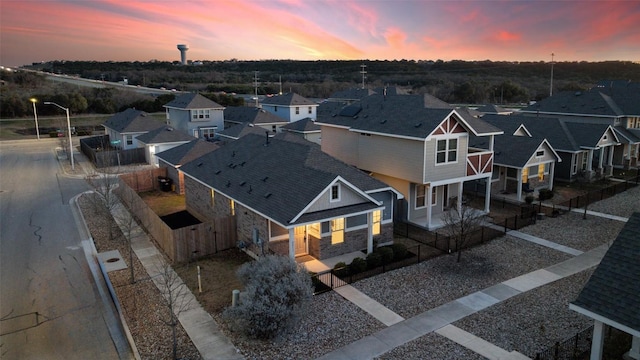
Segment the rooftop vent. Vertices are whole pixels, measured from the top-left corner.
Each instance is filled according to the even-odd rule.
[[[232,181],[228,180],[226,186],[226,187],[230,187],[231,186],[231,182]]]
[[[204,164],[201,162],[197,164],[197,167],[200,167]]]
[[[244,186],[246,183],[246,181],[242,181],[240,184],[240,186]]]
[[[380,124],[384,124],[388,121],[386,119],[381,121],[380,120]]]
[[[215,173],[217,175],[221,173],[221,170],[218,169]]]
[[[267,193],[263,196],[268,199],[272,194],[273,193]]]
[[[247,192],[247,193],[251,194],[252,192],[252,187],[251,184]]]
[[[266,182],[269,177],[267,176],[266,176],[261,180],[264,182]]]
[[[416,128],[418,128],[422,126],[422,123],[417,123],[413,126]]]

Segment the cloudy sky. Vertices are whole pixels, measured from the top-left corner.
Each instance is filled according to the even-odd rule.
[[[180,60],[176,44],[189,44],[188,60],[223,60],[235,58],[242,60],[279,59],[315,60],[334,59],[342,60],[381,59],[467,60],[550,61],[553,52],[557,61],[640,60],[640,0],[618,1],[559,0],[547,1],[467,0],[463,1],[407,0],[194,0],[0,0],[0,65],[13,66],[48,60],[76,60],[117,61]]]

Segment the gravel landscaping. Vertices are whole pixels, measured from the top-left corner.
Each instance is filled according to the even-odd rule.
[[[588,206],[588,210],[600,212],[625,217],[630,217],[633,212],[640,212],[640,186],[637,186],[632,188],[613,197],[602,200]]]
[[[380,360],[395,360],[399,359],[406,360],[422,360],[427,359],[450,360],[457,360],[461,359],[470,360],[484,360],[486,358],[452,341],[447,338],[435,333],[430,333],[394,349],[376,358]]]

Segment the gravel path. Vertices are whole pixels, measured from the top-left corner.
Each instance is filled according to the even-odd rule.
[[[637,186],[632,188],[613,197],[599,201],[588,206],[588,210],[600,212],[625,217],[630,217],[633,212],[640,212],[640,186]]]

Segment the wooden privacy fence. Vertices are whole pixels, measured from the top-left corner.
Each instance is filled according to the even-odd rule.
[[[157,177],[167,177],[167,168],[155,168],[153,169],[143,170],[129,173],[121,174],[120,177],[126,184],[136,192],[143,192],[160,189],[160,185]]]
[[[116,192],[125,206],[153,238],[168,258],[174,263],[187,262],[199,257],[210,255],[236,246],[236,228],[235,217],[228,217],[216,219],[211,222],[197,224],[177,229],[171,229],[138,195],[121,176]]]

